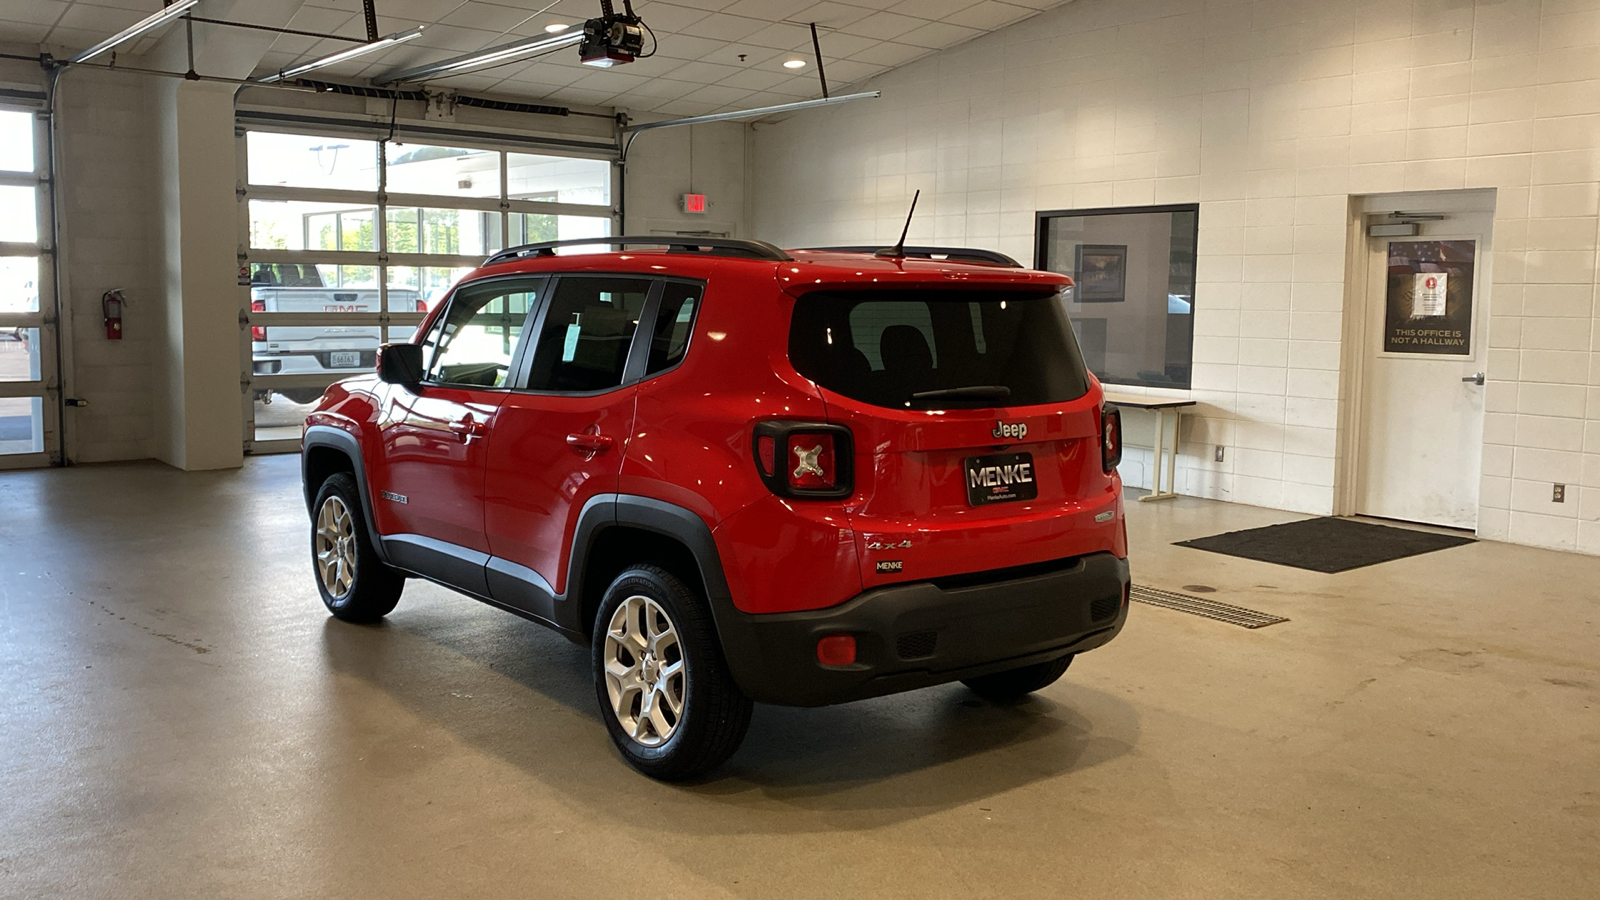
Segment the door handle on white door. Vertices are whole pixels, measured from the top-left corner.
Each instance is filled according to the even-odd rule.
[[[1480,372],[1472,375],[1463,377],[1461,380],[1465,383],[1472,383],[1479,386],[1483,386],[1486,380],[1485,373]]]

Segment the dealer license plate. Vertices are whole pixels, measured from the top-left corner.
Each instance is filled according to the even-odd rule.
[[[330,367],[335,368],[352,368],[359,367],[361,354],[357,351],[348,351],[344,352],[330,352]]]
[[[964,468],[968,499],[972,507],[1003,502],[1031,500],[1038,496],[1036,477],[1031,453],[989,455],[966,458]]]

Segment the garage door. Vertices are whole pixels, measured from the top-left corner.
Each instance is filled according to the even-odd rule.
[[[240,169],[247,174],[240,215],[243,236],[239,278],[249,288],[242,343],[247,447],[253,453],[297,450],[301,425],[325,387],[339,379],[372,370],[381,343],[409,339],[426,312],[455,281],[498,250],[533,241],[610,236],[613,225],[613,166],[608,160],[538,154],[486,147],[446,146],[251,129],[240,134]]]
[[[59,405],[56,388],[55,302],[46,248],[49,244],[48,154],[42,152],[45,123],[32,110],[0,107],[0,469],[49,465],[59,451]]]

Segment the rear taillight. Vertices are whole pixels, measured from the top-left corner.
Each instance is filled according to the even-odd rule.
[[[266,341],[266,326],[252,326],[251,331],[252,341]],[[263,300],[254,300],[251,305],[251,311],[254,313],[266,312],[266,306]]]
[[[1122,458],[1123,444],[1122,424],[1120,412],[1116,407],[1108,405],[1103,409],[1100,436],[1103,472],[1109,474],[1118,466]]]
[[[416,301],[416,311],[419,313],[424,313],[428,312],[428,304],[426,300],[420,299]]]
[[[753,441],[753,452],[759,474],[770,489],[777,495],[799,498],[840,498],[849,496],[853,491],[852,464],[853,444],[849,430],[840,426],[817,423],[770,421],[756,425]]]

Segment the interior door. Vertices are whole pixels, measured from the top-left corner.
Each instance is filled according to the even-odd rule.
[[[492,555],[490,578],[494,599],[551,619],[550,595],[566,591],[565,571],[577,522],[586,503],[598,494],[615,492],[634,415],[636,383],[644,368],[648,342],[633,341],[649,301],[662,290],[660,281],[631,275],[562,276],[553,285],[520,381],[524,388],[513,393],[503,405],[489,452],[486,526]]]
[[[1483,437],[1491,251],[1492,211],[1449,212],[1436,219],[1423,218],[1416,237],[1368,237],[1367,325],[1362,395],[1361,466],[1358,513],[1465,530],[1476,527]]]
[[[382,424],[384,473],[377,502],[381,509],[380,527],[399,564],[482,593],[482,566],[490,549],[484,528],[484,481],[491,431],[504,401],[528,316],[537,299],[541,283],[538,279],[512,278],[472,284],[459,289],[424,341],[427,376],[416,392],[397,386],[390,391]]]

